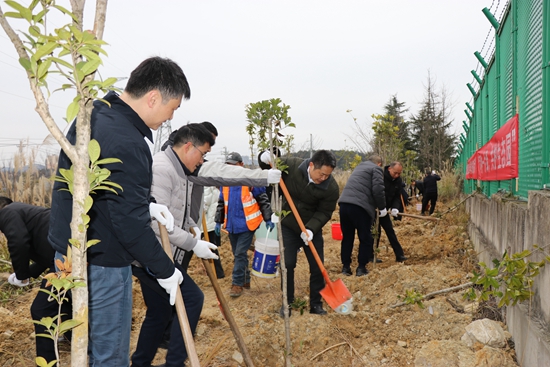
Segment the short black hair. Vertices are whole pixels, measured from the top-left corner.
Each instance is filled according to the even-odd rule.
[[[173,99],[182,97],[186,99],[190,99],[190,89],[185,75],[177,63],[167,58],[156,57],[152,57],[145,60],[132,71],[124,91],[135,98],[140,98],[152,90],[159,90],[164,104]]]
[[[173,144],[174,147],[178,147],[185,144],[189,142],[196,146],[201,146],[207,143],[211,146],[213,146],[215,142],[212,132],[207,129],[203,124],[192,123],[183,126],[178,129],[174,137]]]
[[[313,163],[315,169],[319,169],[323,166],[329,166],[333,168],[337,167],[336,166],[336,159],[335,155],[331,152],[327,150],[320,150],[316,152],[315,152],[311,158],[311,162]]]
[[[10,204],[13,202],[10,198],[2,196],[0,196],[0,209],[1,209]]]
[[[201,124],[206,127],[206,129],[210,131],[211,133],[217,137],[218,137],[218,131],[214,125],[210,122],[209,121],[205,121],[201,123]]]

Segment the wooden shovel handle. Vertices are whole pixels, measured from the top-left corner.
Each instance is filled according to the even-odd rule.
[[[438,221],[441,219],[439,218],[429,216],[425,216],[410,214],[402,213],[398,213],[398,215],[419,219],[434,221]]]
[[[307,230],[292,199],[284,182],[282,178],[279,183],[280,187],[283,192],[299,226],[302,232],[307,234]],[[312,242],[313,241],[309,241],[309,247],[321,271],[327,285],[332,289],[332,283],[324,266]]]
[[[221,307],[223,316],[227,321],[234,336],[237,344],[243,356],[246,366],[250,367],[254,367],[252,359],[245,344],[244,339],[239,330],[236,322],[231,313],[230,308],[225,299],[222,291],[216,277],[213,262],[213,260],[202,259],[204,267],[216,294],[218,302]],[[210,242],[209,239],[207,228],[206,218],[203,211],[202,221],[204,237],[206,241]]]
[[[189,360],[192,367],[200,367],[200,363],[195,346],[192,332],[190,327],[185,308],[180,288],[178,285],[177,289],[176,300],[175,304],[178,318]],[[164,250],[171,260],[173,261],[172,251],[166,227],[160,223],[158,223],[162,246]]]

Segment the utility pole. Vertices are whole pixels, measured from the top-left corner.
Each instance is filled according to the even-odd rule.
[[[157,131],[157,135],[156,136],[153,151],[153,155],[160,151],[163,144],[168,138],[170,135],[172,131],[171,124],[171,120],[166,120],[160,127]]]

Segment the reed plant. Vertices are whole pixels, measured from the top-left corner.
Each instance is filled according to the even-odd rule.
[[[56,171],[52,164],[46,164],[44,169],[37,164],[37,148],[29,148],[29,144],[22,141],[19,145],[17,151],[7,167],[5,166],[0,169],[0,195],[11,198],[15,202],[20,202],[45,207],[51,207],[51,192],[53,184],[52,174]],[[55,162],[58,160],[48,158],[48,162]]]

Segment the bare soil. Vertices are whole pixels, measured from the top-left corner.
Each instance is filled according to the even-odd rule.
[[[363,277],[341,275],[340,242],[331,238],[331,223],[339,221],[337,210],[323,230],[325,241],[325,265],[332,280],[341,278],[353,295],[353,311],[351,315],[339,315],[325,305],[329,315],[322,316],[309,314],[307,305],[303,313],[294,310],[290,319],[292,346],[291,360],[294,366],[413,366],[416,354],[424,344],[432,340],[460,340],[465,328],[473,319],[477,307],[463,301],[460,293],[440,296],[426,301],[424,310],[414,305],[391,308],[407,290],[415,289],[423,294],[465,283],[476,261],[466,233],[467,216],[461,210],[449,212],[437,223],[407,217],[394,225],[399,239],[409,260],[404,263],[397,263],[386,236],[382,233],[379,256],[384,263],[368,266],[370,273]],[[229,243],[226,238],[221,247],[222,260],[227,277],[218,281],[256,366],[283,366],[285,353],[284,320],[277,314],[281,303],[280,278],[270,279],[253,277],[251,287],[239,298],[230,298],[232,256]],[[195,339],[196,346],[202,366],[244,366],[231,330],[221,314],[213,288],[200,262],[194,257],[188,271],[205,293],[205,302]],[[0,367],[15,366],[34,366],[34,337],[29,308],[37,289],[36,282],[34,288],[4,302],[0,310]],[[135,345],[145,310],[138,283],[135,281],[132,338],[132,352]],[[307,300],[309,269],[304,255],[300,253],[296,275],[296,296]],[[61,345],[63,365],[69,366],[69,345]],[[165,350],[160,349],[153,364],[164,363]],[[446,212],[447,206],[438,202],[438,212]],[[0,287],[10,287],[3,276],[0,281]],[[409,213],[418,214],[413,207],[409,207]]]

